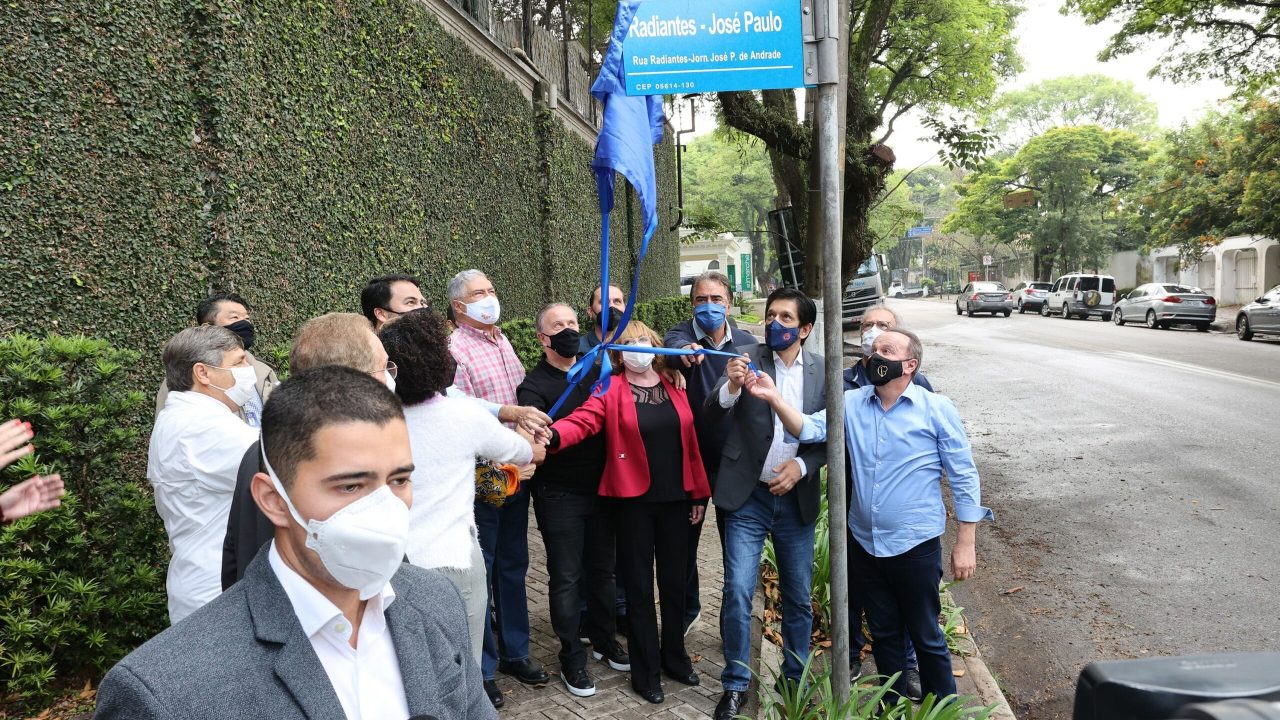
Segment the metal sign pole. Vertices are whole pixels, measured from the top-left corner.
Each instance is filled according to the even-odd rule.
[[[844,94],[847,81],[847,64],[841,63],[840,42],[846,42],[841,3],[836,0],[816,0],[812,3],[817,54],[817,153],[820,164],[820,225],[823,235],[823,295],[827,437],[827,495],[829,510],[829,528],[832,628],[832,685],[839,702],[846,702],[850,695],[850,620],[848,611],[847,532],[843,385],[842,270],[842,200],[844,155],[843,118],[839,117],[840,99]]]

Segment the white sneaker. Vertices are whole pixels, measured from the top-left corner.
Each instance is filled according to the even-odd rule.
[[[700,621],[702,613],[700,609],[697,614],[690,620],[686,624],[684,630],[684,636],[687,637],[690,632],[695,625]]]

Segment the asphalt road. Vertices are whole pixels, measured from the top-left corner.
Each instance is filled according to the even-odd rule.
[[[938,391],[954,399],[964,418],[982,477],[984,503],[995,510],[996,523],[979,528],[978,577],[954,588],[982,651],[1021,719],[1070,718],[1075,682],[1082,667],[1093,660],[1280,648],[1280,340],[1241,342],[1231,334],[1147,328],[1033,315],[957,317],[952,299],[891,300],[890,304],[925,341],[923,370]]]

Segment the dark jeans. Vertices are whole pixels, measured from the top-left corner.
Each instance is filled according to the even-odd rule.
[[[618,575],[626,589],[629,607],[627,636],[631,661],[632,684],[638,691],[660,690],[661,669],[686,675],[692,672],[692,663],[685,649],[683,630],[690,503],[686,501],[654,503],[633,499],[620,499],[612,502],[615,527],[626,529],[617,534],[617,563]],[[662,616],[662,634],[659,642],[654,586],[655,565]]]
[[[494,611],[493,622],[487,623],[482,660],[483,679],[494,679],[499,658],[507,662],[518,662],[528,659],[530,631],[526,590],[526,578],[529,562],[527,534],[529,506],[529,491],[523,486],[518,493],[508,498],[500,509],[479,501],[474,504],[480,544],[485,560],[491,604]]]
[[[811,594],[816,521],[807,523],[801,520],[797,496],[794,491],[782,496],[773,495],[766,484],[757,482],[751,494],[739,509],[726,513],[725,570],[721,617],[721,630],[725,662],[720,681],[725,690],[746,691],[752,679],[746,664],[750,662],[752,596],[757,585],[765,538],[772,535],[778,567],[783,614],[782,629],[784,659],[781,671],[787,678],[799,682],[809,653],[813,620]]]
[[[847,556],[849,599],[849,621],[851,625],[851,665],[856,665],[862,648],[868,642],[863,630],[862,618],[865,604],[862,597],[863,589],[857,577],[854,565],[854,554],[851,547],[857,543],[850,532],[847,542],[849,549]],[[909,635],[904,626],[902,634],[905,641],[905,653],[907,668],[918,668],[918,662],[914,647],[910,641]],[[873,641],[880,642],[878,635]]]
[[[942,575],[940,538],[935,538],[921,543],[904,553],[890,557],[873,557],[856,541],[849,543],[852,564],[862,587],[869,628],[874,638],[873,651],[878,672],[887,676],[907,669],[904,629],[917,650],[923,691],[940,697],[956,693],[951,661],[944,634],[938,623],[940,609],[939,585]],[[897,689],[904,690],[900,679]]]
[[[602,652],[614,638],[615,570],[614,529],[603,500],[595,495],[572,493],[541,482],[533,482],[532,487],[534,510],[547,556],[548,596],[552,628],[560,641],[559,659],[562,671],[583,669],[586,665],[586,654],[579,640],[580,596],[586,597],[585,630],[593,645]]]

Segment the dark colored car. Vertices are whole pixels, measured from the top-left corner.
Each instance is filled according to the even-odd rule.
[[[1236,319],[1236,331],[1239,339],[1249,341],[1256,335],[1275,335],[1280,336],[1280,285],[1277,285],[1251,303],[1241,308]]]

